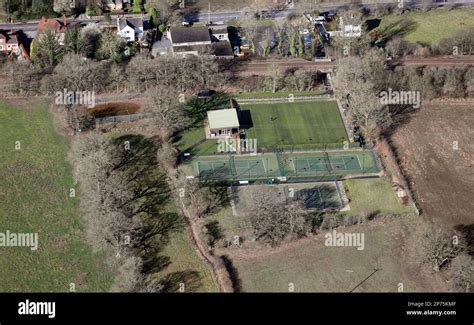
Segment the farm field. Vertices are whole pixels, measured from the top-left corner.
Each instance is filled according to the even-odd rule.
[[[257,252],[249,250],[242,250],[230,249],[224,250],[232,260],[237,271],[241,284],[241,290],[245,292],[288,292],[290,283],[294,285],[294,292],[349,292],[355,288],[354,292],[397,292],[399,283],[403,283],[403,291],[408,292],[416,292],[447,291],[445,282],[439,277],[431,273],[421,266],[415,252],[418,247],[418,233],[413,230],[425,226],[422,220],[416,217],[407,217],[396,220],[378,220],[369,224],[347,227],[338,230],[338,232],[365,233],[365,246],[363,250],[358,250],[354,247],[328,247],[324,245],[325,238],[324,233],[282,246],[276,249]],[[359,283],[371,274],[376,269],[380,269],[360,286],[356,287]]]
[[[251,125],[247,132],[248,139],[257,139],[257,144],[259,148],[271,149],[277,146],[285,146],[309,144],[342,144],[348,140],[344,125],[338,110],[336,102],[332,101],[319,101],[315,102],[261,104],[242,108],[242,112],[250,111]]]
[[[96,292],[108,291],[112,282],[111,270],[106,269],[101,256],[93,253],[92,248],[85,243],[83,222],[78,211],[79,198],[69,198],[69,189],[75,187],[71,167],[66,160],[69,141],[56,133],[45,103],[30,102],[20,106],[0,102],[0,126],[2,137],[0,144],[0,202],[0,230],[21,233],[38,233],[38,250],[33,251],[26,247],[0,247],[0,291],[5,292],[20,291],[67,292],[71,283],[75,283],[77,292],[91,291]],[[15,150],[16,141],[20,141],[20,150]]]
[[[392,31],[400,26],[403,21],[413,21],[412,25],[408,30],[402,31],[403,36],[407,41],[419,43],[425,45],[433,45],[442,39],[450,36],[460,29],[474,27],[474,20],[472,19],[473,11],[469,8],[460,8],[451,10],[441,9],[433,9],[427,12],[417,11],[406,13],[402,15],[396,15],[394,14],[382,17],[381,23],[379,27],[380,31],[388,32]]]
[[[474,122],[473,100],[464,102],[454,102],[430,103],[423,105],[418,113],[405,125],[398,129],[391,139],[397,151],[401,166],[408,178],[423,215],[432,222],[449,227],[461,225],[472,225],[474,205],[472,198],[474,197],[474,173],[472,172],[474,159],[474,130],[472,126]]]

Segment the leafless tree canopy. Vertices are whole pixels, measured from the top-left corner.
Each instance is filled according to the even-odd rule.
[[[450,233],[441,229],[430,229],[424,233],[421,239],[422,251],[422,261],[430,265],[435,271],[439,271],[449,265],[455,257],[465,250],[465,243],[463,238],[457,234]]]
[[[294,201],[286,204],[278,201],[277,196],[269,190],[261,193],[255,197],[254,201],[255,211],[251,218],[251,223],[257,240],[275,246],[279,244],[286,239],[301,236],[306,233],[306,222],[304,210],[301,201]]]
[[[156,146],[152,141],[143,137],[128,135],[112,138],[96,132],[92,132],[76,140],[70,154],[75,166],[74,175],[80,185],[81,201],[87,224],[87,233],[89,240],[97,250],[107,252],[107,260],[116,273],[114,291],[138,291],[142,292],[161,291],[171,287],[170,279],[155,279],[152,275],[168,265],[167,257],[159,256],[160,247],[167,243],[170,231],[182,228],[181,221],[177,214],[168,212],[164,207],[170,195],[164,175],[157,169]],[[186,275],[186,280],[198,284],[199,280],[192,272]]]

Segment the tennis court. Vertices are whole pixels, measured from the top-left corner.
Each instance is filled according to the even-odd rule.
[[[329,156],[313,157],[293,157],[292,161],[294,170],[298,174],[304,174],[325,173],[334,171],[341,172],[355,172],[362,171],[362,167],[357,155],[352,156],[337,156],[333,157]]]
[[[199,177],[211,179],[252,179],[265,176],[267,169],[263,159],[254,159],[236,160],[232,158],[226,160],[204,161],[197,161],[197,168]]]
[[[296,200],[302,201],[307,209],[342,209],[342,201],[336,186],[335,183],[322,183],[309,187],[302,188],[296,190],[295,195]]]

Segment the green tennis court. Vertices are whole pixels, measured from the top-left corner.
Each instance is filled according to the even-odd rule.
[[[362,167],[359,160],[357,155],[352,156],[320,157],[294,157],[292,160],[295,172],[299,174],[306,173],[315,174],[313,173],[336,171],[341,171],[354,172],[361,171]]]
[[[243,160],[225,159],[227,160],[203,161],[198,161],[197,164],[198,173],[199,177],[211,179],[242,179],[249,178],[249,179],[261,177],[266,175],[266,167],[263,159],[247,159]]]

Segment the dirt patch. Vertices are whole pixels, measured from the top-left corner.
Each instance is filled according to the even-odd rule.
[[[141,106],[139,104],[131,102],[109,102],[111,103],[98,104],[93,108],[87,109],[87,112],[96,118],[101,118],[113,116],[128,115],[137,113],[140,109]]]
[[[474,175],[473,171],[474,163],[474,127],[474,107],[473,102],[454,102],[434,102],[426,105],[405,125],[400,128],[391,138],[400,165],[416,198],[417,202],[423,213],[430,221],[442,226],[451,227],[461,224],[472,224],[474,220],[472,213],[474,209]]]

